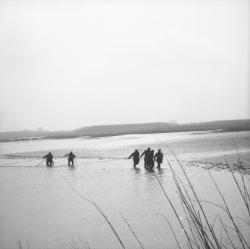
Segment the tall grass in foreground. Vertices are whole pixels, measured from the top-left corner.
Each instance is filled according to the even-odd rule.
[[[235,175],[234,170],[226,159],[227,166],[229,166],[231,175],[244,204],[243,206],[247,214],[244,218],[240,217],[234,217],[222,192],[209,169],[208,173],[215,188],[221,199],[222,204],[218,204],[211,201],[203,200],[199,199],[197,192],[186,172],[184,166],[171,148],[165,144],[171,153],[182,173],[185,184],[177,174],[171,162],[166,158],[171,172],[178,196],[180,200],[183,211],[185,215],[185,220],[180,219],[181,215],[178,213],[177,208],[170,198],[167,192],[164,188],[157,174],[153,173],[166,199],[170,205],[177,220],[181,228],[184,233],[186,245],[183,246],[183,240],[181,242],[170,223],[166,215],[162,214],[157,214],[164,218],[168,225],[179,249],[250,249],[249,242],[246,237],[243,230],[238,221],[239,219],[250,229],[250,196],[248,191],[244,173],[240,170],[239,172],[240,176],[238,180]],[[103,210],[94,202],[81,195],[66,179],[65,181],[70,187],[80,198],[94,206],[104,219],[111,229],[120,246],[124,249],[126,248],[120,236]],[[216,215],[215,220],[211,221],[204,207],[204,203],[211,205],[223,211],[227,219],[223,219],[220,214]],[[145,249],[142,242],[127,220],[122,213],[120,213],[123,220],[142,249]],[[79,238],[81,245],[79,248],[74,242],[71,248],[76,249],[84,248],[87,249],[91,249],[87,242],[83,243]],[[17,249],[24,249],[24,247],[19,239],[17,243]],[[238,163],[241,163],[240,158]]]
[[[95,207],[102,216],[103,216],[105,220],[108,224],[116,238],[121,246],[121,247],[125,249],[125,247],[121,239],[116,230],[106,215],[96,203],[90,200],[83,196],[77,191],[76,190],[67,180],[65,180],[66,182],[77,195],[82,199],[88,202]]]
[[[249,243],[246,238],[245,234],[238,221],[238,217],[234,217],[223,194],[210,171],[208,173],[214,186],[222,201],[223,205],[208,201],[200,200],[198,196],[197,191],[188,176],[183,165],[174,152],[168,145],[166,145],[180,168],[185,180],[188,184],[184,184],[175,171],[173,166],[167,158],[167,160],[170,169],[172,173],[173,179],[185,216],[184,222],[180,217],[180,216],[175,205],[170,198],[156,174],[154,174],[165,197],[169,203],[180,226],[185,235],[186,245],[183,247],[179,240],[177,235],[167,218],[165,214],[160,214],[167,222],[170,228],[178,248],[201,249],[240,249],[250,249]],[[250,196],[246,186],[245,176],[241,170],[240,173],[240,180],[238,180],[232,168],[230,168],[231,174],[238,191],[243,201],[247,213],[247,217],[241,218],[250,230]],[[221,216],[217,213],[215,220],[210,221],[203,204],[204,203],[212,205],[220,209],[225,213],[227,220],[221,218]],[[125,248],[120,237],[107,217],[101,209],[93,202],[82,196],[67,182],[70,186],[81,198],[95,206],[109,225],[121,246]],[[125,218],[121,213],[121,216],[141,248],[144,248],[142,243],[133,229]],[[226,163],[230,166],[227,160]]]
[[[210,169],[208,172],[213,184],[217,191],[222,201],[222,205],[209,201],[203,201],[199,199],[197,192],[186,172],[184,167],[172,149],[167,145],[166,145],[177,163],[187,184],[184,184],[177,175],[170,161],[167,159],[173,178],[174,183],[177,189],[177,193],[184,211],[186,218],[185,222],[181,220],[176,208],[164,188],[157,175],[155,173],[155,176],[161,188],[175,215],[177,220],[185,235],[187,248],[194,249],[196,248],[201,249],[224,249],[231,248],[236,249],[240,248],[245,249],[250,249],[250,247],[243,230],[239,224],[237,217],[234,217],[223,194],[210,171]],[[244,174],[241,172],[240,181],[236,178],[232,168],[230,169],[231,173],[240,195],[241,196],[246,210],[248,214],[243,220],[247,225],[250,232],[250,209],[249,211],[250,202],[249,193],[246,187],[245,178]],[[220,209],[225,213],[227,220],[223,220],[219,214],[217,216],[219,217],[217,227],[215,227],[216,220],[212,222],[210,221],[203,205],[203,203],[210,204]],[[177,245],[180,249],[180,244],[175,233],[174,235]],[[174,232],[167,220],[172,232]]]

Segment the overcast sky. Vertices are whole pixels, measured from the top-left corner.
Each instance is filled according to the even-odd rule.
[[[250,118],[249,55],[250,1],[142,1],[7,1],[0,1],[0,131],[11,130],[36,129],[40,126],[46,129],[72,129],[90,125],[121,123],[153,122],[175,120],[179,122],[190,122],[214,120]]]

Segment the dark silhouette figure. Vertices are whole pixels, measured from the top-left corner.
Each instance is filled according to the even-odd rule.
[[[65,155],[65,157],[68,156],[68,166],[72,166],[70,165],[74,166],[74,159],[77,157],[73,154],[72,150],[71,152]]]
[[[148,159],[148,169],[153,169],[154,165],[154,150],[152,150],[149,152]]]
[[[137,149],[127,158],[129,159],[133,157],[133,161],[134,165],[133,164],[134,169],[136,169],[136,165],[139,163],[140,159],[140,155],[138,150]]]
[[[144,156],[144,167],[146,170],[149,166],[149,160],[148,160],[151,149],[149,148],[143,152],[140,157],[140,158]]]
[[[51,152],[50,152],[44,156],[42,157],[45,158],[46,158],[46,166],[51,167],[54,165],[53,158],[54,158]]]
[[[157,168],[160,169],[161,167],[161,165],[163,161],[163,154],[160,149],[159,149],[157,153],[155,154],[154,159],[157,163]]]

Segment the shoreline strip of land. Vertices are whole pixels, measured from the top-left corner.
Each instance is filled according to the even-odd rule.
[[[68,131],[46,131],[42,130],[32,131],[26,130],[22,131],[4,132],[0,132],[0,142],[22,141],[29,140],[54,139],[62,139],[84,137],[92,138],[114,136],[133,134],[147,134],[162,133],[185,132],[221,132],[244,131],[250,131],[250,119],[244,119],[242,120],[230,120],[216,121],[193,123],[182,124],[161,122],[155,123],[122,124],[106,125],[90,126]]]

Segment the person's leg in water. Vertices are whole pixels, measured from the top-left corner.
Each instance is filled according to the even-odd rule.
[[[133,161],[133,166],[135,170],[136,168],[137,163],[135,159]]]
[[[137,165],[135,161],[134,162],[133,166],[134,168],[135,169],[136,169],[136,165]]]
[[[53,159],[50,159],[48,163],[50,168],[51,167],[55,164],[54,163]]]
[[[47,157],[46,160],[46,166],[49,167],[49,161]]]
[[[160,169],[161,169],[161,162],[159,161],[157,161],[157,168]]]
[[[149,165],[148,169],[150,169],[150,171],[153,167],[152,162],[150,162]]]
[[[146,168],[148,171],[151,167],[151,163],[148,159]]]
[[[152,162],[149,162],[148,164],[148,168],[147,168],[150,172],[153,168]]]
[[[139,158],[138,160],[137,158],[133,160],[134,164],[133,166],[135,170],[136,169],[138,168],[136,166],[139,162]]]
[[[150,160],[150,164],[149,169],[153,169],[154,167],[154,161],[152,160]]]

